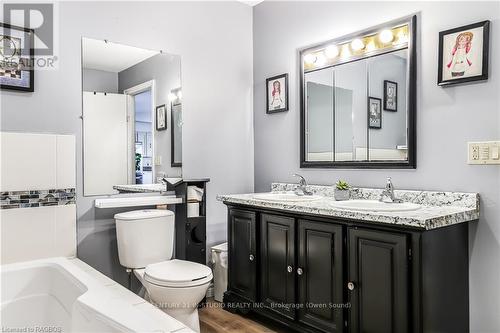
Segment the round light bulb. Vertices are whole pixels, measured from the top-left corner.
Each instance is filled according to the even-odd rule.
[[[310,53],[304,56],[304,61],[305,63],[310,65],[314,63],[315,63],[316,59],[316,56]]]
[[[360,39],[355,39],[351,42],[351,46],[354,51],[358,51],[363,49],[365,46],[362,40]]]
[[[339,48],[335,45],[330,45],[325,48],[325,55],[329,58],[334,58],[338,56],[339,54]]]
[[[391,42],[394,38],[393,34],[391,30],[384,30],[379,34],[379,38],[381,42],[385,44]]]

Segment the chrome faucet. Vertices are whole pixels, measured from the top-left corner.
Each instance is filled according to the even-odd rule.
[[[400,199],[395,198],[394,191],[394,187],[392,183],[391,177],[388,177],[387,180],[385,188],[382,192],[379,201],[384,202],[388,202],[383,198],[388,198],[390,203],[400,203],[403,201]]]
[[[294,192],[296,195],[301,196],[308,195],[312,195],[312,192],[307,190],[307,183],[304,177],[298,174],[293,174],[294,177],[298,177],[299,179],[299,185]]]

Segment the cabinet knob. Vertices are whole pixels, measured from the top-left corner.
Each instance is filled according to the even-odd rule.
[[[287,271],[288,273],[292,273],[293,269],[292,266],[288,265],[290,266],[287,266]]]
[[[352,282],[348,282],[347,287],[350,291],[354,290],[355,288],[355,284]]]
[[[249,259],[250,261],[254,261],[255,258],[254,255],[250,254]]]
[[[298,268],[297,270],[297,274],[300,275],[304,274],[303,273],[303,272],[302,268]]]

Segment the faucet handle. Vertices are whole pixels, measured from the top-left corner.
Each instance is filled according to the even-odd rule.
[[[292,176],[297,177],[300,179],[300,183],[305,185],[306,183],[306,181],[304,177],[298,174],[294,173],[293,175],[292,173]]]

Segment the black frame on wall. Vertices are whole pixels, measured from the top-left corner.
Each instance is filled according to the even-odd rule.
[[[27,28],[8,24],[0,22],[0,27],[6,30],[16,30],[24,32],[26,38],[29,43],[29,49],[30,55],[29,55],[31,66],[29,70],[30,76],[30,81],[28,87],[19,86],[4,84],[0,84],[0,90],[9,90],[27,92],[34,92],[34,77],[35,73],[34,68],[35,63],[34,60],[35,53],[34,48],[34,39],[35,33],[34,29]]]
[[[412,15],[400,19],[389,22],[339,38],[335,40],[331,40],[299,50],[298,59],[299,63],[300,83],[300,168],[334,168],[357,169],[416,169],[416,157],[417,139],[416,132],[417,88],[417,55],[416,51],[417,41],[417,15]],[[407,138],[408,160],[402,161],[306,161],[306,107],[305,88],[303,55],[315,47],[317,48],[332,43],[340,42],[360,36],[375,33],[389,25],[408,24],[410,34],[408,44],[408,67],[407,128]],[[349,63],[360,59],[358,58],[348,61]]]

